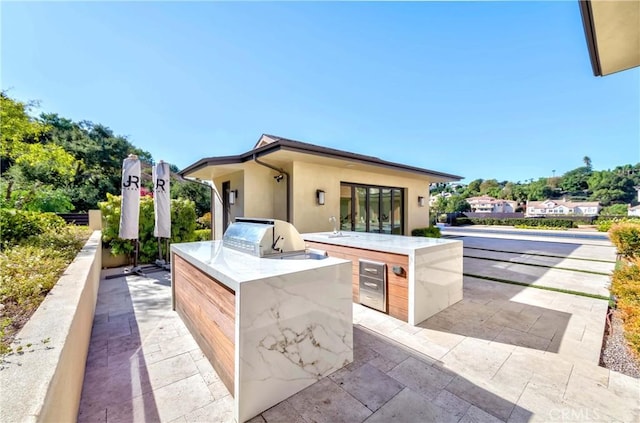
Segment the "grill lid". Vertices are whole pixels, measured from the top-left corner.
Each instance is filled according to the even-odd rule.
[[[305,252],[305,243],[301,236],[293,225],[287,222],[275,219],[245,218],[236,218],[235,223],[232,223],[225,232],[223,238],[223,246],[247,253],[257,257],[270,257],[286,253],[301,252]]]

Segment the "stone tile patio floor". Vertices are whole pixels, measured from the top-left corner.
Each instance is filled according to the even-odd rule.
[[[250,422],[458,422],[605,421],[640,422],[640,380],[597,366],[603,328],[604,301],[560,293],[503,284],[465,277],[464,300],[415,327],[361,306],[354,304],[354,362],[254,418]],[[150,274],[148,278],[130,276],[101,281],[78,421],[83,422],[232,422],[232,398],[171,306],[169,275],[164,272]]]

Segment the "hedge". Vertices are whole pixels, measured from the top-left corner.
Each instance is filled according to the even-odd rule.
[[[640,257],[640,223],[627,222],[623,223],[614,224],[609,231],[609,236],[612,242],[616,246],[618,254],[619,254],[626,258],[631,259],[635,257]]]
[[[612,226],[617,223],[631,222],[632,223],[640,223],[640,218],[636,217],[613,217],[615,218],[599,219],[594,222],[597,226],[597,230],[601,232],[608,232]]]
[[[566,219],[540,218],[507,218],[503,219],[493,218],[456,218],[457,224],[465,224],[490,225],[509,226],[524,225],[534,227],[542,226],[543,227],[570,228],[577,227],[578,222]]]
[[[419,237],[417,236],[435,238],[440,238],[441,236],[440,228],[432,226],[429,226],[429,227],[413,229],[411,233],[413,237],[414,236]]]

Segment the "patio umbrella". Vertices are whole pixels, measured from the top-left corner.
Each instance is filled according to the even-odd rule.
[[[167,266],[168,258],[168,241],[171,236],[170,190],[170,173],[169,164],[161,160],[152,170],[152,174],[154,185],[154,207],[155,223],[154,234],[158,239],[158,254],[159,258],[155,264],[159,266]],[[166,247],[167,261],[162,259],[161,237],[166,239]]]
[[[119,232],[119,237],[123,239],[129,239],[138,240],[139,211],[140,195],[140,176],[141,172],[140,163],[136,155],[131,154],[123,161],[122,182],[121,190],[122,194],[121,210]]]
[[[171,232],[170,197],[170,173],[169,164],[160,160],[158,164],[153,167],[154,195],[154,201],[155,223],[154,236],[161,238],[171,238]]]

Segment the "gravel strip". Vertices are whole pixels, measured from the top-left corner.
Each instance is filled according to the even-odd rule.
[[[623,324],[618,311],[614,311],[611,321],[611,336],[606,331],[600,361],[600,365],[610,370],[613,370],[635,378],[640,378],[640,360],[633,355],[628,346],[624,337]]]

